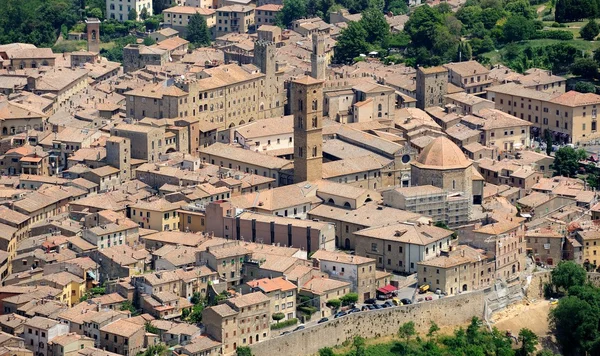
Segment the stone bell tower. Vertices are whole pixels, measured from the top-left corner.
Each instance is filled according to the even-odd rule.
[[[96,18],[88,18],[85,20],[87,29],[87,48],[89,52],[99,53],[100,49],[100,20]]]

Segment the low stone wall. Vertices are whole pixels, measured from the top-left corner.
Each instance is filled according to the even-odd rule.
[[[418,332],[427,332],[433,319],[440,327],[455,326],[467,323],[475,316],[482,319],[483,313],[485,296],[483,290],[456,296],[446,297],[436,301],[419,303],[411,305],[353,314],[283,336],[276,337],[251,346],[254,355],[261,356],[282,354],[288,356],[312,355],[318,352],[322,347],[332,347],[352,338],[357,335],[367,338],[373,338],[397,334],[399,328],[404,322],[413,321]]]

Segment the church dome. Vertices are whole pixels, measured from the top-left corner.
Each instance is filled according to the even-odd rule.
[[[439,169],[457,169],[469,167],[472,163],[469,159],[467,159],[461,149],[447,137],[441,136],[435,139],[425,147],[418,157],[414,165],[420,168]]]

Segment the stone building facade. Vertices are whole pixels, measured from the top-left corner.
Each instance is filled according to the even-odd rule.
[[[305,181],[314,181],[322,179],[322,162],[323,158],[322,145],[323,81],[322,81],[307,76],[291,81],[290,105],[294,118],[294,183]]]
[[[429,68],[417,68],[416,85],[416,90],[417,108],[424,109],[427,107],[436,106],[442,106],[444,103],[444,97],[447,93],[448,75],[448,70],[443,67],[433,67]]]

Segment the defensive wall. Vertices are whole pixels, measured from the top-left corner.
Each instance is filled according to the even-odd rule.
[[[475,316],[482,319],[484,312],[485,292],[483,290],[444,298],[434,301],[378,310],[355,313],[282,336],[272,338],[251,346],[254,355],[262,356],[283,354],[287,356],[306,355],[316,354],[322,347],[332,347],[352,338],[357,335],[367,338],[373,338],[392,335],[396,335],[400,326],[404,323],[410,321],[414,321],[417,332],[428,332],[430,321],[434,321],[441,327],[451,327],[468,323]]]

